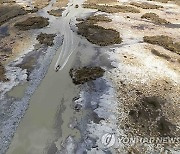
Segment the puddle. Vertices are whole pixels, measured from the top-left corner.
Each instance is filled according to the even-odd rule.
[[[19,85],[15,87],[10,91],[7,93],[8,95],[9,96],[17,98],[22,98],[24,95],[24,93],[28,85],[28,83],[24,83],[23,85]]]
[[[5,37],[9,35],[8,28],[8,26],[2,26],[4,27],[0,27],[0,38],[1,38]]]

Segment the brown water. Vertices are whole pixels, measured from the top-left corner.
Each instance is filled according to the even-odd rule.
[[[76,140],[80,138],[80,133],[77,129],[73,129],[69,128],[69,124],[72,120],[73,116],[80,119],[83,113],[80,112],[75,114],[75,113],[71,105],[73,97],[77,96],[79,91],[72,82],[72,81],[69,75],[69,71],[72,67],[73,62],[77,52],[79,48],[77,47],[80,40],[78,37],[74,35],[70,36],[74,38],[69,38],[66,40],[73,41],[70,39],[74,39],[72,47],[74,50],[68,60],[68,61],[63,69],[57,72],[54,71],[54,67],[56,64],[60,53],[62,49],[62,47],[58,50],[49,68],[48,72],[40,85],[32,97],[29,103],[29,107],[16,132],[7,154],[34,154],[49,153],[52,143],[56,146],[53,150],[55,151],[61,147],[61,143],[70,135],[75,136]],[[24,91],[24,86],[19,86],[10,93],[10,94],[17,97],[22,96],[22,91]],[[69,12],[70,16],[73,16],[74,12]],[[80,0],[79,3],[84,2]],[[75,4],[73,5],[77,4],[77,0]],[[74,6],[71,8],[74,9]],[[65,29],[68,31],[69,29]]]

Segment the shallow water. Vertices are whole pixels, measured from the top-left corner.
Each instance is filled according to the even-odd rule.
[[[65,23],[65,31],[64,36],[66,39],[66,46],[69,48],[62,50],[63,46],[59,48],[49,68],[48,72],[40,85],[32,97],[29,103],[29,107],[16,132],[7,154],[21,154],[50,153],[54,153],[58,150],[60,150],[61,144],[69,135],[74,136],[76,140],[80,139],[80,132],[76,129],[72,129],[68,126],[73,120],[72,118],[76,117],[77,119],[81,117],[83,113],[75,113],[73,108],[71,104],[73,98],[77,95],[79,91],[72,82],[72,81],[69,75],[69,71],[72,67],[77,51],[80,50],[78,46],[80,39],[71,31],[70,27],[66,27],[73,16],[80,14],[82,10],[79,7],[79,12],[74,10],[74,6],[69,5],[72,9],[72,13],[70,8],[68,11],[68,17],[64,19]],[[57,62],[63,65],[65,66],[55,73],[54,67],[56,66]],[[19,95],[16,90],[21,89],[21,87],[13,90],[12,95],[17,97]],[[52,28],[57,28],[58,24],[56,22],[56,25],[52,25]],[[60,54],[63,58],[59,61],[57,61]],[[51,29],[47,29],[48,32],[51,32]],[[79,0],[79,4],[84,1]],[[61,29],[58,31],[63,34]],[[63,19],[60,19],[62,23]],[[50,7],[48,6],[45,10]],[[74,2],[72,1],[70,4]]]

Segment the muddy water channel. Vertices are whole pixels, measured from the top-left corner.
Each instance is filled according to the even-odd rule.
[[[51,20],[57,20],[56,24],[52,24],[52,28],[50,27],[47,31],[51,32],[59,28],[59,32],[64,35],[63,45],[58,49],[56,53],[45,77],[36,91],[31,98],[29,107],[17,130],[15,134],[12,142],[6,154],[34,154],[47,153],[52,154],[56,152],[61,149],[61,145],[65,140],[69,136],[74,136],[75,140],[79,140],[81,136],[78,129],[73,129],[68,125],[73,122],[74,118],[79,119],[86,113],[81,112],[75,113],[75,112],[72,106],[72,101],[74,97],[76,97],[79,92],[78,88],[73,84],[69,74],[69,70],[71,69],[76,57],[77,52],[82,49],[81,43],[81,39],[77,35],[73,33],[70,27],[70,22],[75,19],[75,15],[80,15],[83,10],[81,7],[75,10],[74,5],[82,3],[84,1],[80,0],[74,3],[73,1],[68,4],[68,6],[64,12],[62,17],[59,22],[57,19],[52,18]],[[8,95],[16,97],[21,97],[24,90],[27,85],[23,85],[15,88]],[[42,11],[38,13],[46,17],[49,15],[45,12],[51,7],[49,6]],[[57,72],[55,71],[55,67],[59,64],[63,67]],[[63,28],[58,27],[60,23]],[[23,91],[20,94],[19,91]]]

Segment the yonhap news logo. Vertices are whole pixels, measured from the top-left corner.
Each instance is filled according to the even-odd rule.
[[[104,146],[104,147],[108,148],[114,146],[116,142],[123,144],[129,145],[138,144],[178,144],[176,143],[180,144],[180,137],[138,137],[140,136],[130,137],[124,136],[118,137],[113,133],[107,133],[103,135],[101,139],[102,143]]]

